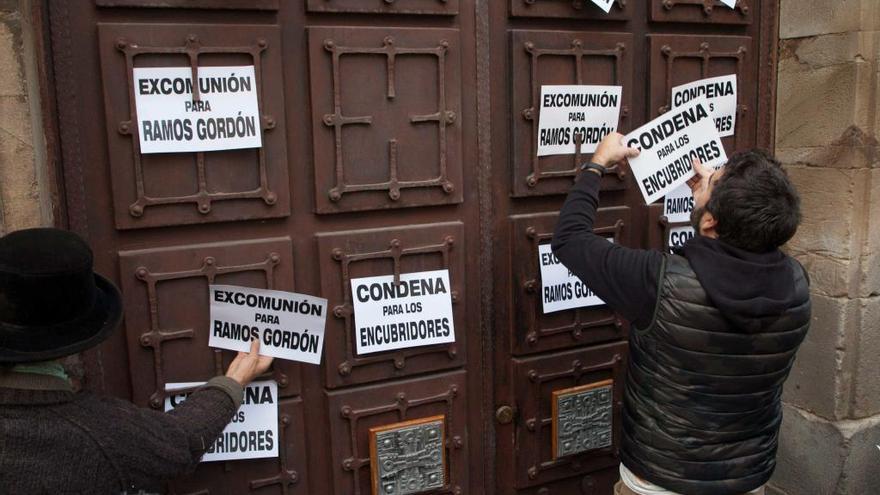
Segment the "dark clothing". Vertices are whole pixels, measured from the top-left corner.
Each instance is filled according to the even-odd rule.
[[[788,279],[792,304],[780,310],[772,321],[766,316],[759,319],[765,325],[758,331],[747,331],[714,304],[685,257],[671,255],[667,257],[654,323],[647,329],[631,331],[622,425],[621,461],[635,474],[661,487],[687,495],[732,495],[747,492],[766,483],[774,472],[777,437],[782,418],[781,402],[782,386],[790,371],[796,351],[806,335],[810,321],[809,289],[804,272],[795,260],[787,257],[784,261],[794,275]]]
[[[181,405],[167,413],[137,407],[127,401],[85,393],[73,393],[65,380],[52,376],[0,372],[0,493],[5,495],[68,494],[103,494],[136,493],[140,490],[160,493],[162,482],[192,470],[231,419],[242,401],[242,387],[230,378],[216,377],[194,393]]]
[[[609,245],[605,239],[591,232],[598,200],[598,175],[584,172],[563,206],[553,242],[553,251],[562,262],[611,307],[635,324],[630,333],[630,353],[623,411],[621,460],[633,473],[661,487],[688,495],[721,495],[747,492],[764,484],[773,472],[781,410],[780,396],[796,350],[806,333],[810,319],[808,279],[799,263],[779,251],[761,254],[742,251],[717,240],[697,236],[684,246],[684,257]]]
[[[615,243],[609,243],[606,238],[592,232],[598,204],[600,178],[596,173],[584,172],[571,190],[561,211],[551,246],[554,254],[596,294],[612,308],[638,327],[645,328],[651,321],[663,256],[659,251],[636,250],[627,248]]]

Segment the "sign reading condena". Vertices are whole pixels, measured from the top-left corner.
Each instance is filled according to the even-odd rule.
[[[392,275],[351,279],[351,284],[354,312],[356,350],[358,355],[396,349],[455,342],[450,281],[448,270],[429,271],[401,274],[397,283]]]
[[[242,403],[230,422],[217,439],[206,451],[201,462],[278,457],[278,390],[276,381],[259,381],[250,383],[245,389]],[[170,395],[165,399],[164,410],[167,412],[176,408],[186,400],[188,393],[172,394],[176,391],[202,386],[204,382],[194,383],[167,383],[165,389]]]
[[[692,226],[677,226],[679,227],[674,227],[669,230],[669,235],[667,241],[667,245],[670,249],[683,247],[686,242],[695,236],[695,232]]]
[[[603,138],[612,132],[616,131],[619,118],[622,87],[617,86],[567,85],[546,85],[541,87],[541,101],[537,156],[572,154],[576,153],[576,136],[581,137],[581,153],[592,153]]]
[[[709,78],[674,87],[672,91],[672,97],[673,107],[679,107],[686,104],[695,99],[702,97],[706,98],[718,132],[723,137],[733,136],[735,132],[737,109],[737,75],[731,75]]]
[[[198,152],[261,147],[261,121],[258,106],[256,80],[253,66],[233,66],[229,67],[198,67],[198,83],[193,80],[192,68],[187,67],[133,68],[134,88],[140,150],[142,154],[155,153]],[[194,99],[194,84],[198,85],[199,100]]]
[[[543,311],[545,314],[574,308],[596,306],[604,304],[602,300],[585,285],[580,279],[564,266],[561,262],[552,252],[550,244],[540,244],[539,249],[539,260],[542,285],[541,290]]]
[[[625,136],[624,141],[626,145],[637,148],[642,152],[639,156],[628,160],[644,200],[649,204],[657,200],[684,183],[694,175],[693,160],[698,159],[706,166],[715,167],[726,162],[727,157],[716,128],[705,97],[701,97],[684,106],[673,109]]]
[[[210,285],[209,289],[211,322],[209,344],[212,347],[238,351],[249,351],[251,339],[259,339],[261,343],[260,354],[278,358],[315,364],[320,364],[326,318],[327,300],[313,296],[288,292],[223,285]]]

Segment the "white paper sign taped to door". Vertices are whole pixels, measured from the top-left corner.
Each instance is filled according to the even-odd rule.
[[[327,309],[327,299],[304,294],[226,285],[209,285],[210,307],[210,329],[209,346],[236,351],[249,351],[251,339],[260,339],[260,355],[320,365],[323,344]]]
[[[282,439],[278,438],[278,388],[275,380],[251,382],[245,389],[242,404],[215,442],[206,451],[200,462],[278,457],[278,442]],[[192,382],[188,383],[167,383],[165,389],[168,393],[164,403],[164,410],[167,412],[177,407],[185,401],[189,394],[173,392],[200,386],[205,382]]]
[[[541,89],[541,105],[539,119],[537,156],[576,154],[576,136],[581,135],[581,153],[592,153],[604,137],[617,129],[621,105],[622,86],[573,85],[543,85]]]
[[[575,308],[603,305],[605,303],[575,275],[568,270],[552,252],[550,244],[540,244],[539,249],[539,264],[541,272],[541,291],[543,314]]]
[[[140,150],[141,154],[156,153],[199,152],[261,147],[261,118],[258,105],[257,88],[254,66],[198,67],[198,83],[194,82],[191,67],[141,67],[133,69],[134,92]],[[193,92],[197,85],[199,98],[195,100]]]
[[[715,167],[727,161],[727,156],[711,115],[707,101],[703,96],[684,106],[673,109],[625,136],[624,143],[641,151],[640,156],[628,159],[630,166],[645,201],[649,204],[664,196],[685,182],[694,175],[693,160],[698,159],[706,166]]]
[[[358,278],[351,279],[351,284],[354,312],[356,350],[358,355],[390,350],[454,342],[455,338],[449,270],[428,271],[400,274],[398,283],[393,275]]]
[[[706,98],[709,104],[709,108],[721,137],[733,136],[735,134],[737,110],[737,76],[733,74],[700,80],[674,87],[672,91],[672,100],[673,108],[679,107],[702,96]]]

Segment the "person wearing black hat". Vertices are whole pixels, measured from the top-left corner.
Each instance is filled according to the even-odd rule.
[[[249,353],[239,353],[229,367],[226,376],[215,377],[188,397],[184,403],[168,413],[143,409],[123,400],[84,393],[75,393],[59,359],[93,347],[109,336],[119,325],[123,314],[119,290],[108,280],[93,272],[93,255],[87,244],[74,234],[58,229],[31,229],[14,232],[0,238],[0,494],[83,493],[89,494],[160,491],[162,482],[192,470],[232,418],[241,403],[244,386],[268,370],[273,358],[258,355],[259,343],[255,339]]]

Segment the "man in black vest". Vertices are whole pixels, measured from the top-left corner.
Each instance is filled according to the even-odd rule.
[[[697,175],[688,182],[695,198],[691,221],[697,235],[674,254],[626,248],[592,232],[601,178],[606,166],[637,155],[639,151],[623,146],[621,134],[614,133],[603,140],[570,193],[562,209],[551,246],[556,256],[612,308],[630,321],[630,356],[624,395],[621,448],[621,482],[614,488],[617,495],[724,495],[761,494],[774,469],[780,423],[782,387],[810,324],[809,278],[801,265],[778,249],[794,235],[800,220],[799,196],[778,162],[761,150],[734,154],[722,170],[714,171],[697,163]]]

